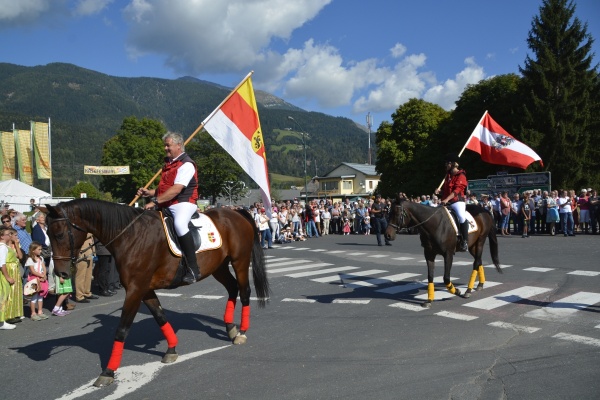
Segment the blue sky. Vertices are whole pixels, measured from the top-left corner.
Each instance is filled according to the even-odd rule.
[[[419,0],[137,0],[0,0],[0,61],[28,66],[43,65],[53,62],[66,62],[113,76],[130,77],[154,77],[172,79],[187,75],[233,87],[250,71],[254,70],[253,80],[255,88],[268,91],[301,108],[350,118],[364,125],[366,113],[373,115],[374,129],[384,120],[389,120],[397,107],[411,98],[422,98],[450,110],[466,86],[495,75],[518,72],[528,52],[526,40],[533,18],[538,12],[542,0]],[[595,63],[600,62],[600,0],[576,0],[576,16],[588,24],[588,30],[594,38]],[[199,123],[207,116],[199,115]]]

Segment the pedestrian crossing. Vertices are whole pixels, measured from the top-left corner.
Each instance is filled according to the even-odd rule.
[[[371,254],[360,252],[346,252],[342,250],[327,251],[327,254],[343,254],[357,259],[356,265],[342,265],[312,260],[305,258],[282,257],[272,254],[266,255],[267,263],[267,272],[270,277],[285,277],[297,279],[305,279],[320,284],[334,285],[340,288],[340,296],[332,295],[328,302],[332,304],[345,304],[363,306],[381,300],[390,302],[387,306],[404,311],[419,312],[428,310],[420,306],[428,298],[426,272],[420,258],[407,256],[391,257],[384,254]],[[516,306],[526,306],[533,309],[519,311],[525,320],[532,323],[514,324],[503,321],[494,321],[486,324],[491,327],[508,330],[520,333],[532,334],[541,330],[534,321],[543,321],[565,323],[583,311],[597,306],[600,302],[600,293],[583,291],[567,294],[559,298],[552,298],[552,294],[556,289],[555,285],[541,286],[525,285],[507,290],[502,290],[502,282],[486,281],[484,290],[471,299],[463,299],[459,308],[453,307],[453,311],[439,310],[440,306],[433,305],[434,315],[454,320],[468,322],[497,313],[489,314],[484,312]],[[401,264],[391,263],[395,267],[400,265],[415,266],[424,272],[391,272],[387,269],[371,268],[360,264],[369,258],[380,260],[386,257]],[[600,340],[581,336],[560,333],[552,337],[559,339],[600,347]],[[442,275],[434,278],[436,303],[455,297],[445,289]],[[309,298],[283,298],[281,302],[311,304],[324,302]],[[581,270],[566,273],[572,275],[586,277],[600,277],[600,272]],[[522,270],[539,274],[557,271],[553,268],[530,267]],[[224,299],[226,296],[195,295],[194,299],[211,300]],[[457,284],[459,278],[451,277],[457,288],[463,293],[467,288],[465,284]],[[356,298],[347,298],[347,289],[356,290]],[[159,296],[172,297],[178,294],[171,292],[158,292]],[[453,265],[472,265],[472,262],[458,260]],[[512,265],[500,265],[503,269],[513,267]],[[305,248],[289,248],[295,250],[309,250]],[[483,266],[487,268],[496,268],[491,264]],[[595,320],[593,328],[600,328]]]

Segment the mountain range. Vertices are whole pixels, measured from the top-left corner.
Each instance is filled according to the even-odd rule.
[[[53,184],[66,188],[82,180],[97,182],[97,177],[83,175],[83,165],[100,165],[103,144],[118,132],[125,117],[148,118],[161,121],[168,130],[182,133],[187,138],[233,89],[191,77],[182,77],[174,80],[145,77],[130,78],[116,77],[65,63],[53,63],[42,66],[27,67],[8,63],[0,63],[0,131],[11,131],[14,123],[16,129],[29,129],[29,121],[51,121],[51,137]],[[303,178],[304,168],[304,138],[306,147],[307,171],[308,176],[324,175],[342,162],[365,163],[368,159],[368,135],[366,129],[347,118],[330,116],[323,113],[305,111],[267,92],[256,90],[255,92],[266,149],[269,172]]]

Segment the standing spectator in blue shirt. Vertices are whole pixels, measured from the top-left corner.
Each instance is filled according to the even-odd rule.
[[[28,254],[29,248],[32,242],[32,239],[30,235],[26,230],[27,218],[23,213],[17,213],[13,219],[13,226],[17,233],[20,243],[21,250],[24,255]]]

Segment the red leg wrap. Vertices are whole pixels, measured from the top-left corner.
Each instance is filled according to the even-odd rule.
[[[114,341],[112,352],[108,363],[107,368],[113,371],[116,371],[120,365],[124,346],[124,342],[116,341]]]
[[[234,322],[234,314],[236,303],[236,299],[228,299],[227,302],[224,317],[224,321],[226,324],[230,324]]]
[[[172,327],[169,322],[167,322],[160,328],[167,341],[169,349],[170,348],[176,347],[178,343],[178,339]]]
[[[247,306],[242,306],[242,313],[240,326],[240,330],[242,331],[246,331],[249,329],[250,325],[250,307],[249,305]]]

